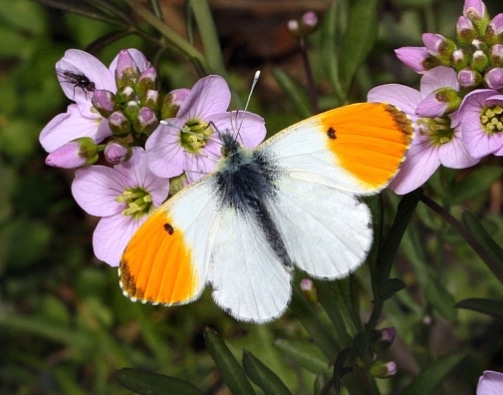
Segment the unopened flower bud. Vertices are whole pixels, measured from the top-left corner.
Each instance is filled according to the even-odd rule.
[[[297,38],[304,38],[316,29],[318,22],[318,18],[314,12],[310,11],[304,13],[300,21],[296,20],[289,20],[287,23],[287,29],[291,35]]]
[[[474,52],[472,56],[472,60],[471,64],[474,69],[482,73],[486,70],[490,63],[489,58],[485,52],[481,50],[478,50]]]
[[[369,371],[371,375],[377,378],[387,378],[392,376],[397,373],[397,367],[395,361],[386,361],[388,362],[380,361],[376,361],[370,366]]]
[[[143,106],[148,107],[155,111],[159,111],[161,109],[162,103],[162,98],[159,91],[155,90],[149,90],[145,93],[143,101],[142,102]]]
[[[316,29],[318,23],[318,19],[317,15],[313,12],[311,11],[307,11],[309,12],[304,13],[301,19],[301,24],[302,28],[306,34],[310,33]]]
[[[133,120],[137,117],[140,109],[140,105],[136,101],[132,100],[127,102],[123,109],[124,114],[125,114],[128,119]]]
[[[503,44],[495,44],[490,48],[489,57],[490,64],[493,66],[502,67],[503,65]]]
[[[469,64],[469,60],[470,60],[466,53],[464,49],[459,48],[459,49],[454,50],[452,54],[451,53],[450,64],[458,71],[468,66]]]
[[[98,89],[94,91],[92,103],[95,108],[103,117],[108,118],[113,111],[115,111],[115,95],[111,92],[107,90]]]
[[[126,86],[134,86],[136,81],[140,74],[136,64],[133,58],[130,54],[128,50],[121,50],[118,55],[117,65],[115,73],[116,81],[118,89],[120,89]]]
[[[175,117],[180,107],[181,102],[177,101],[176,98],[176,93],[172,92],[166,95],[165,96],[162,104],[161,111],[161,119],[167,119]]]
[[[471,45],[475,51],[476,50],[487,51],[488,49],[487,45],[483,40],[476,38],[473,41],[472,39]]]
[[[429,53],[424,47],[402,47],[395,50],[396,56],[407,66],[417,73],[421,74],[434,67],[440,65],[440,61],[431,55]]]
[[[128,160],[132,154],[132,150],[126,142],[122,140],[115,139],[108,142],[105,147],[104,152],[105,159],[112,165],[116,165]]]
[[[499,67],[494,67],[487,71],[484,76],[484,82],[485,86],[491,89],[498,90],[502,89],[503,87],[503,68]]]
[[[300,30],[300,26],[298,21],[296,20],[289,20],[287,23],[287,28],[289,32],[290,33],[295,37],[297,37],[299,34]]]
[[[151,133],[156,129],[159,124],[159,122],[154,112],[150,108],[146,107],[142,107],[139,111],[137,116],[133,121],[136,131],[149,135]]]
[[[138,79],[136,86],[136,91],[138,95],[143,96],[148,90],[152,90],[156,89],[157,79],[157,73],[155,67],[150,67],[141,73]]]
[[[423,42],[427,50],[431,55],[440,59],[442,63],[449,60],[452,53],[456,48],[455,43],[451,40],[439,34],[429,33],[423,33],[422,38]]]
[[[503,44],[503,13],[499,13],[490,21],[486,29],[485,37],[487,44]]]
[[[300,289],[308,301],[312,302],[313,303],[317,301],[317,296],[316,289],[312,280],[307,278],[305,278],[300,281],[299,287],[300,285]]]
[[[395,328],[391,327],[378,330],[375,331],[375,339],[373,348],[374,352],[379,353],[386,351],[390,347],[393,342],[395,338],[396,332]]]
[[[97,146],[94,140],[88,137],[82,137],[65,144],[49,154],[46,158],[45,163],[49,166],[69,169],[73,169],[92,164],[98,161],[98,151]]]
[[[459,70],[457,78],[459,83],[461,87],[468,88],[474,88],[478,86],[482,82],[482,78],[481,74],[474,70],[470,68],[466,68],[461,70]]]
[[[478,30],[479,34],[483,34],[489,21],[489,16],[487,12],[485,4],[482,0],[466,0],[463,9],[463,15],[473,23]]]
[[[131,132],[131,124],[125,114],[121,111],[116,111],[110,115],[108,119],[110,127],[115,136],[125,136]]]
[[[461,102],[461,99],[455,89],[448,87],[439,88],[423,99],[416,109],[416,114],[420,117],[441,117],[448,113],[455,111],[459,106]]]
[[[457,40],[462,44],[469,45],[478,35],[478,31],[470,20],[463,16],[459,16],[456,26]]]
[[[126,103],[132,101],[136,99],[136,93],[133,88],[134,87],[128,86],[127,86],[120,88],[117,92],[116,96],[116,100],[120,103]]]

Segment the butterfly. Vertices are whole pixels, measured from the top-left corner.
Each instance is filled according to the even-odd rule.
[[[120,283],[125,295],[132,300],[172,306],[185,304],[198,299],[206,285],[211,285],[214,302],[236,319],[263,324],[278,317],[287,309],[291,294],[291,282],[294,265],[316,279],[337,279],[348,275],[364,262],[373,240],[370,209],[359,197],[376,194],[388,185],[403,161],[413,136],[413,126],[407,115],[392,105],[381,103],[359,103],[338,108],[319,114],[288,127],[252,150],[243,148],[232,133],[222,132],[223,154],[215,171],[187,187],[169,199],[150,216],[134,235],[123,253],[119,269]]]

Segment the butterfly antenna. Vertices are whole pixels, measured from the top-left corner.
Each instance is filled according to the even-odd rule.
[[[260,70],[256,70],[251,86],[249,94],[245,105],[243,117],[242,117],[238,127],[237,130],[239,132],[244,121],[247,111],[253,92],[256,85],[259,79],[260,75]]]

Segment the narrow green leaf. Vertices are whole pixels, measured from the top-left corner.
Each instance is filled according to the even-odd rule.
[[[469,233],[469,237],[475,240],[478,245],[470,243],[472,247],[497,278],[503,285],[503,250],[494,240],[472,214],[468,212],[464,212],[462,218],[463,222]]]
[[[293,292],[292,296],[291,309],[304,327],[310,335],[313,340],[318,346],[328,359],[330,361],[334,360],[340,348],[335,339],[332,331],[320,318],[309,303],[305,299],[303,295],[297,287],[293,287]]]
[[[340,51],[339,43],[340,41],[337,19],[339,7],[339,1],[331,1],[329,6],[324,15],[322,26],[322,38],[321,45],[322,49],[321,53],[324,67],[327,77],[331,84],[335,94],[338,99],[339,104],[345,103],[345,94],[340,79],[339,71]]]
[[[218,334],[210,328],[206,328],[204,335],[205,343],[208,351],[220,370],[223,380],[233,394],[248,395],[255,395],[255,393],[243,370],[230,350],[225,344]]]
[[[204,47],[205,58],[209,68],[209,72],[218,74],[223,77],[226,78],[227,73],[225,68],[220,45],[217,33],[211,13],[207,0],[191,0],[189,3],[195,18],[200,34],[201,39]]]
[[[379,299],[380,301],[384,301],[390,298],[394,295],[399,291],[405,288],[405,284],[402,280],[398,279],[388,279],[382,284],[381,285],[379,291]]]
[[[503,320],[503,302],[491,299],[483,298],[471,298],[469,299],[465,299],[459,302],[455,306],[458,308],[462,308],[471,310],[492,316]]]
[[[343,80],[347,91],[358,69],[363,63],[371,50],[377,37],[377,0],[357,0],[350,12],[348,23],[348,27],[344,39],[342,56],[343,62]]]
[[[245,371],[249,378],[258,386],[263,390],[266,395],[293,395],[278,376],[263,363],[251,353],[247,351],[243,351],[242,364]]]
[[[123,368],[115,371],[116,377],[118,382],[128,389],[142,395],[177,395],[181,394],[188,395],[202,395],[203,392],[189,383],[174,377],[145,372],[130,368]]]
[[[407,386],[403,392],[403,395],[423,395],[432,393],[441,383],[444,378],[462,361],[465,356],[461,353],[457,352],[456,353],[448,354],[441,357],[432,363],[425,369]]]
[[[451,322],[455,320],[456,316],[455,301],[453,297],[437,279],[433,275],[429,275],[429,278],[422,284],[426,300],[436,309],[439,314],[447,320]]]
[[[306,118],[312,115],[309,97],[304,87],[292,77],[282,70],[278,68],[273,68],[272,73],[278,83],[294,107],[295,111],[300,118]]]
[[[373,270],[373,275],[372,277],[377,279],[377,284],[383,284],[388,280],[391,269],[402,238],[419,201],[423,191],[419,189],[404,196],[401,200],[398,206],[394,221],[390,230],[388,236],[383,245],[380,256],[376,263],[376,266]],[[377,295],[381,296],[380,291]]]
[[[450,191],[448,200],[449,204],[458,204],[463,203],[479,195],[484,191],[485,191],[496,181],[501,177],[503,170],[500,166],[484,166],[475,169],[471,172],[462,180],[454,184]]]
[[[273,343],[284,355],[294,361],[302,367],[311,372],[316,374],[328,367],[329,362],[320,349],[314,343],[305,341],[295,340],[278,339]]]

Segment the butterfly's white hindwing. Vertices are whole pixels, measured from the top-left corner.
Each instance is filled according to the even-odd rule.
[[[370,248],[372,241],[371,217],[369,208],[352,194],[334,189],[321,184],[281,176],[277,181],[279,188],[274,200],[268,200],[269,210],[285,244],[288,252],[295,265],[315,277],[329,279],[341,278],[353,271],[363,262]],[[319,174],[313,173],[313,178]]]
[[[225,208],[219,213],[220,219],[220,224],[214,235],[215,239],[213,245],[209,278],[213,288],[213,296],[217,304],[227,310],[229,314],[240,320],[249,321],[259,323],[269,321],[281,315],[287,307],[291,294],[290,271],[286,269],[272,249],[264,236],[263,230],[258,227],[255,219],[245,212],[238,212],[231,208]]]

